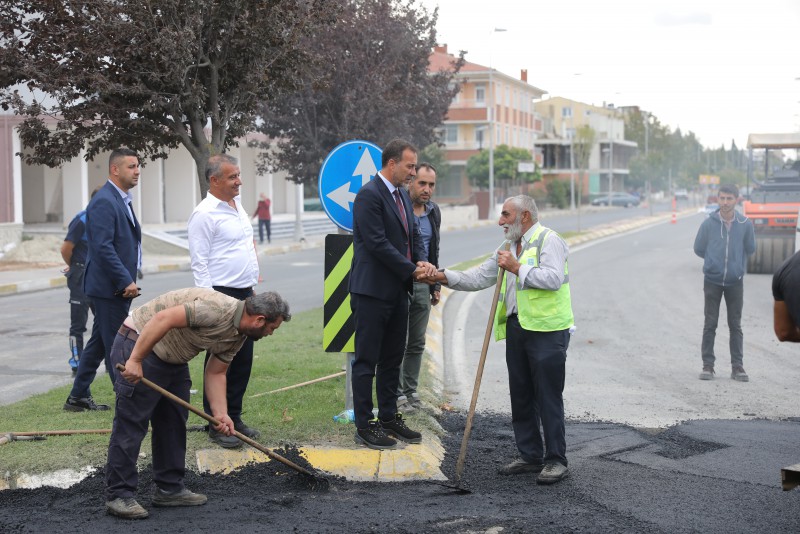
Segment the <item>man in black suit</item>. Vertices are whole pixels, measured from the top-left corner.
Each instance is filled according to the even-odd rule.
[[[406,426],[396,406],[400,364],[404,354],[407,332],[409,297],[414,280],[436,272],[436,267],[420,259],[425,257],[418,229],[414,222],[411,199],[402,186],[416,174],[417,150],[408,142],[396,138],[386,146],[382,154],[382,168],[378,175],[359,190],[353,205],[353,234],[354,252],[349,282],[355,330],[355,357],[352,369],[352,385],[356,430],[355,441],[374,449],[393,449],[398,444],[392,436],[409,443],[421,443],[421,435]],[[379,418],[373,419],[372,387],[375,378]]]
[[[95,310],[91,337],[83,350],[71,392],[63,408],[68,411],[109,410],[109,405],[95,403],[91,395],[90,386],[101,362],[106,361],[118,329],[127,316],[132,299],[140,295],[135,280],[141,257],[141,227],[133,212],[131,189],[138,184],[140,173],[139,157],[135,151],[125,148],[113,150],[109,159],[109,179],[94,196],[87,207],[86,227],[88,250],[84,281],[84,292],[93,302]],[[106,367],[114,383],[114,372],[107,363]]]

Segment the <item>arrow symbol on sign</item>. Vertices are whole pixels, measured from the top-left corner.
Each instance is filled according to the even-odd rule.
[[[346,183],[326,195],[327,197],[347,211],[350,212],[350,204],[354,201],[356,194],[349,191],[351,182],[346,182]]]
[[[376,175],[378,170],[368,150],[365,148],[363,153],[353,173],[353,177],[361,175],[362,179],[362,187],[368,183],[372,176]]]

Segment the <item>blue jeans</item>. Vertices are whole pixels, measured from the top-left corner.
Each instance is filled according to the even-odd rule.
[[[715,362],[714,347],[716,331],[718,323],[720,304],[724,295],[727,311],[727,320],[730,333],[730,339],[729,346],[732,366],[741,366],[743,362],[743,332],[741,326],[741,320],[743,305],[743,279],[735,284],[727,286],[720,286],[704,280],[704,292],[705,298],[704,313],[705,317],[701,348],[701,353],[704,367],[709,365],[713,367]]]
[[[430,286],[424,283],[414,282],[413,289],[413,294],[410,300],[409,311],[407,345],[400,369],[398,395],[404,395],[408,397],[417,392],[418,383],[422,359],[425,346],[425,338],[431,307],[431,299]]]

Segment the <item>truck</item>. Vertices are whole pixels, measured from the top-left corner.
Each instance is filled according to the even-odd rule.
[[[796,249],[796,238],[798,231],[798,212],[800,208],[800,161],[796,161],[791,165],[775,171],[770,171],[769,160],[769,150],[800,149],[800,133],[787,133],[783,134],[749,134],[747,147],[749,152],[747,198],[743,203],[743,212],[754,224],[756,243],[756,252],[749,257],[747,267],[748,273],[772,274]],[[764,181],[756,180],[753,174],[754,163],[753,150],[764,149]]]

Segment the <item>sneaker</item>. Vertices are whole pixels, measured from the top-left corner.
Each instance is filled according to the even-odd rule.
[[[261,436],[261,432],[246,425],[243,421],[239,420],[234,422],[234,429],[239,433],[251,439],[256,439]]]
[[[550,463],[546,464],[536,479],[537,484],[545,484],[543,485],[553,484],[562,480],[569,475],[569,471],[567,467],[560,463]]]
[[[420,410],[422,402],[418,394],[416,393],[412,393],[411,396],[407,399],[409,404],[413,407]]]
[[[185,488],[174,493],[169,493],[164,491],[157,487],[152,500],[152,505],[160,507],[196,506],[205,504],[208,501],[206,495],[194,493]]]
[[[107,512],[111,515],[127,519],[142,519],[148,517],[148,512],[133,498],[118,498],[111,501],[107,501],[106,504]]]
[[[502,475],[513,475],[525,473],[540,473],[543,469],[544,465],[540,463],[530,463],[521,459],[518,459],[498,469],[498,473]]]
[[[408,428],[403,420],[403,415],[399,413],[396,413],[395,418],[387,422],[385,421],[380,421],[380,424],[386,433],[398,439],[411,444],[417,444],[422,442],[421,434]]]
[[[91,396],[84,398],[78,398],[71,396],[69,396],[63,407],[67,411],[79,412],[86,411],[106,411],[110,409],[109,405],[103,404],[96,404]]]
[[[732,366],[731,378],[737,381],[745,382],[749,382],[749,378],[742,365]]]
[[[698,377],[702,380],[712,380],[714,376],[714,367],[710,365],[704,365],[702,371]]]
[[[369,448],[378,450],[393,449],[397,448],[397,442],[386,434],[381,426],[376,419],[369,421],[367,428],[361,429],[357,429],[354,439],[356,442],[364,445]]]
[[[213,426],[209,425],[209,432],[208,430],[209,439],[220,446],[224,448],[237,448],[242,446],[243,442],[234,436],[227,436],[224,434],[216,431]]]

